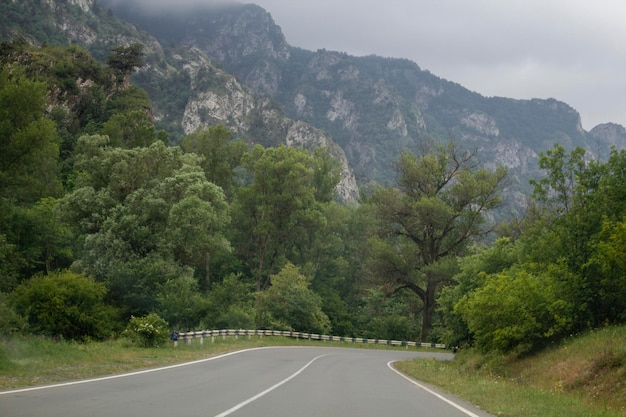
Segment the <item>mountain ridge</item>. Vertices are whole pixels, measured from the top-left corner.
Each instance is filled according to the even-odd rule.
[[[514,215],[520,214],[530,189],[528,180],[544,175],[537,167],[538,155],[558,143],[569,149],[580,145],[592,159],[606,157],[611,146],[626,148],[626,129],[613,123],[597,125],[589,132],[583,130],[578,112],[566,103],[553,98],[521,100],[498,97],[485,97],[458,84],[436,76],[408,59],[382,57],[374,55],[359,57],[324,49],[309,51],[290,45],[269,12],[254,4],[237,4],[219,8],[155,9],[139,9],[136,3],[86,0],[66,0],[104,28],[85,36],[80,24],[70,24],[69,17],[57,18],[57,28],[68,35],[69,41],[83,44],[98,58],[102,59],[106,46],[138,40],[147,46],[146,66],[133,77],[136,83],[147,91],[154,104],[157,121],[179,136],[201,126],[220,123],[251,141],[269,146],[287,142],[290,131],[302,135],[290,143],[303,143],[303,136],[319,135],[311,143],[338,144],[334,152],[344,158],[346,179],[354,173],[354,181],[346,188],[353,199],[358,198],[358,186],[365,187],[372,183],[391,184],[394,177],[394,164],[403,148],[419,153],[420,142],[454,140],[476,151],[485,166],[505,165],[509,170],[511,184],[504,192],[507,209]],[[120,30],[116,16],[132,25]],[[308,134],[302,129],[303,123],[311,127]]]

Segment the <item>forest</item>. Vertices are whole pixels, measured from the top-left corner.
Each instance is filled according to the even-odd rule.
[[[626,151],[613,148],[607,161],[589,159],[581,148],[567,150],[558,143],[539,157],[545,177],[534,179],[523,216],[495,224],[490,212],[501,204],[500,192],[508,185],[506,169],[485,170],[473,150],[458,142],[423,141],[419,153],[404,151],[396,163],[394,185],[364,188],[358,205],[336,202],[333,191],[339,180],[339,164],[322,149],[311,151],[284,146],[266,147],[239,139],[223,126],[208,126],[186,135],[174,146],[167,131],[157,130],[147,93],[131,83],[131,74],[143,64],[141,44],[114,47],[103,65],[79,47],[34,46],[19,40],[0,45],[0,335],[29,334],[78,341],[101,340],[141,331],[141,325],[157,326],[162,332],[227,328],[292,330],[346,336],[445,343],[450,346],[473,346],[482,351],[525,353],[575,333],[626,321]]]

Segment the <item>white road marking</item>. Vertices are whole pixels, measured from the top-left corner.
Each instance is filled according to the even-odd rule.
[[[221,413],[216,415],[215,417],[225,417],[242,408],[254,401],[260,398],[293,379],[311,365],[315,361],[318,359],[329,355],[321,355],[314,358],[296,372],[290,376],[267,389],[242,402],[227,410]]]
[[[418,387],[433,395],[452,406],[471,417],[480,417],[480,416],[468,410],[460,405],[440,394],[434,391],[414,380],[405,375],[393,367],[392,364],[396,361],[391,361],[386,364],[394,372]]]

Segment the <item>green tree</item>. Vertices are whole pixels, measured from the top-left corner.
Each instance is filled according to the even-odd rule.
[[[0,293],[5,292],[12,291],[18,283],[20,278],[19,269],[20,271],[20,260],[16,245],[9,242],[4,234],[0,234]]]
[[[134,85],[131,85],[124,89],[115,91],[108,99],[106,106],[108,117],[117,113],[124,114],[140,110],[145,111],[147,115],[152,111],[152,107],[149,97],[145,91]]]
[[[55,211],[57,200],[52,198],[45,198],[36,203],[35,205],[24,212],[26,214],[30,231],[29,235],[32,240],[32,247],[27,251],[35,256],[31,262],[38,266],[38,269],[49,275],[54,270],[62,269],[69,266],[73,258],[71,247],[71,235],[70,230],[57,219]]]
[[[223,188],[227,195],[230,195],[234,186],[235,176],[235,168],[241,165],[241,160],[245,151],[247,146],[242,140],[231,140],[232,133],[223,126],[219,125],[217,126],[210,126],[205,129],[199,129],[183,138],[181,142],[181,148],[187,152],[193,152],[203,157],[201,164],[208,180],[213,183]]]
[[[118,83],[128,85],[131,75],[135,69],[143,66],[144,46],[140,43],[135,43],[125,46],[118,46],[110,48],[112,54],[107,57],[107,65],[113,69],[116,73],[118,78]]]
[[[111,146],[115,146],[128,148],[141,147],[146,147],[159,139],[159,135],[154,126],[149,120],[145,111],[141,110],[134,110],[127,113],[115,113],[103,126],[100,133],[109,136]]]
[[[414,340],[419,333],[419,323],[412,318],[414,307],[416,300],[406,293],[400,294],[396,297],[391,298],[387,296],[383,290],[371,288],[367,292],[363,298],[358,312],[359,330],[358,336],[377,339],[400,340],[408,341]]]
[[[213,184],[204,184],[205,192],[188,196],[173,204],[170,210],[168,220],[168,235],[171,239],[176,258],[187,264],[199,266],[205,270],[205,280],[208,288],[211,283],[211,256],[217,252],[231,252],[230,243],[222,232],[230,222],[229,209],[225,202],[224,196],[221,189]]]
[[[427,340],[432,327],[437,291],[443,286],[453,282],[452,278],[456,270],[456,257],[463,254],[468,243],[485,232],[482,228],[485,212],[497,206],[501,202],[498,193],[506,177],[506,170],[499,166],[494,173],[480,168],[474,154],[462,150],[455,144],[451,143],[446,146],[438,146],[418,157],[407,151],[403,152],[397,164],[397,187],[380,188],[371,196],[381,226],[377,236],[371,240],[371,274],[392,293],[407,289],[417,295],[422,303],[422,340]]]
[[[509,238],[498,238],[494,244],[488,247],[474,247],[472,254],[459,259],[459,273],[454,276],[455,285],[448,286],[443,288],[438,298],[438,302],[443,318],[443,328],[441,332],[441,338],[443,342],[450,346],[468,345],[473,343],[473,336],[463,318],[455,308],[456,304],[464,297],[483,286],[485,282],[485,274],[490,275],[501,273],[522,261],[522,252],[519,245]]]
[[[545,153],[540,155],[539,167],[547,171],[547,176],[538,181],[531,178],[531,184],[534,185],[534,197],[553,208],[557,215],[569,212],[575,204],[575,198],[580,186],[582,185],[580,181],[585,174],[584,173],[587,169],[587,164],[584,158],[586,152],[581,148],[577,148],[573,150],[568,154],[563,146],[556,144],[553,148]]]
[[[258,145],[243,157],[243,165],[252,178],[252,182],[247,186],[240,189],[233,204],[233,218],[236,225],[234,240],[239,255],[255,280],[258,292],[267,287],[269,275],[278,271],[288,261],[296,262],[296,259],[302,259],[312,244],[315,232],[325,220],[320,205],[316,199],[315,158],[303,150],[282,146],[265,149]]]
[[[257,327],[255,323],[254,298],[254,285],[247,281],[239,274],[228,274],[221,282],[213,284],[210,291],[207,296],[209,304],[207,315],[204,320],[204,324],[210,328],[221,328],[248,329]]]
[[[17,313],[15,309],[14,303],[9,295],[0,291],[0,335],[10,335],[13,333],[24,331],[26,324],[24,318]]]
[[[323,205],[324,222],[316,228],[313,243],[301,261],[303,270],[310,271],[313,277],[311,288],[323,298],[323,309],[331,321],[334,334],[345,336],[355,336],[357,331],[356,318],[356,312],[361,302],[361,297],[363,290],[362,278],[365,273],[366,263],[361,261],[367,257],[365,245],[370,226],[373,222],[368,205],[363,204],[357,207],[334,202],[330,202]]]
[[[169,280],[159,285],[157,300],[159,313],[171,326],[178,329],[191,330],[200,323],[206,314],[208,309],[208,301],[199,291],[197,280],[193,277],[193,271],[187,269],[185,274]]]
[[[59,221],[55,214],[56,198],[43,198],[34,204],[22,205],[16,205],[6,200],[0,200],[0,235],[5,238],[0,240],[1,252],[6,258],[0,270],[6,273],[0,284],[0,290],[8,291],[13,289],[19,282],[38,273],[49,273],[57,269],[67,268],[73,260],[73,242],[70,229]]]
[[[262,327],[277,328],[297,331],[326,333],[330,332],[330,323],[327,316],[323,313],[322,308],[321,298],[309,288],[310,284],[309,279],[300,273],[297,267],[292,264],[287,263],[278,274],[271,276],[271,286],[263,292],[258,293],[257,300],[257,324]]]
[[[612,322],[622,323],[626,322],[626,216],[620,221],[615,223],[605,218],[602,229],[599,234],[594,253],[589,262],[584,268],[599,272],[596,277],[599,281],[599,297],[601,301],[596,312],[598,316]]]
[[[542,214],[541,221],[534,224],[521,239],[526,245],[528,257],[545,265],[560,259],[566,263],[570,275],[579,277],[572,285],[570,294],[582,308],[576,313],[577,330],[619,320],[622,303],[612,296],[616,288],[614,284],[614,270],[606,267],[609,263],[605,251],[610,229],[607,225],[619,223],[626,212],[623,203],[626,186],[626,152],[612,149],[608,162],[588,161],[583,150],[578,148],[568,153],[559,145],[555,145],[554,149],[541,156],[540,166],[546,170],[546,178],[533,182],[535,189],[534,195]]]

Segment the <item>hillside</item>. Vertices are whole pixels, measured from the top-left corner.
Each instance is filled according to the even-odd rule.
[[[400,364],[399,368],[416,378],[434,384],[475,404],[495,415],[520,416],[538,415],[545,416],[618,416],[626,415],[626,326],[604,328],[573,337],[547,349],[520,359],[491,355],[483,356],[470,351],[459,353],[451,365],[432,362],[417,361]]]

